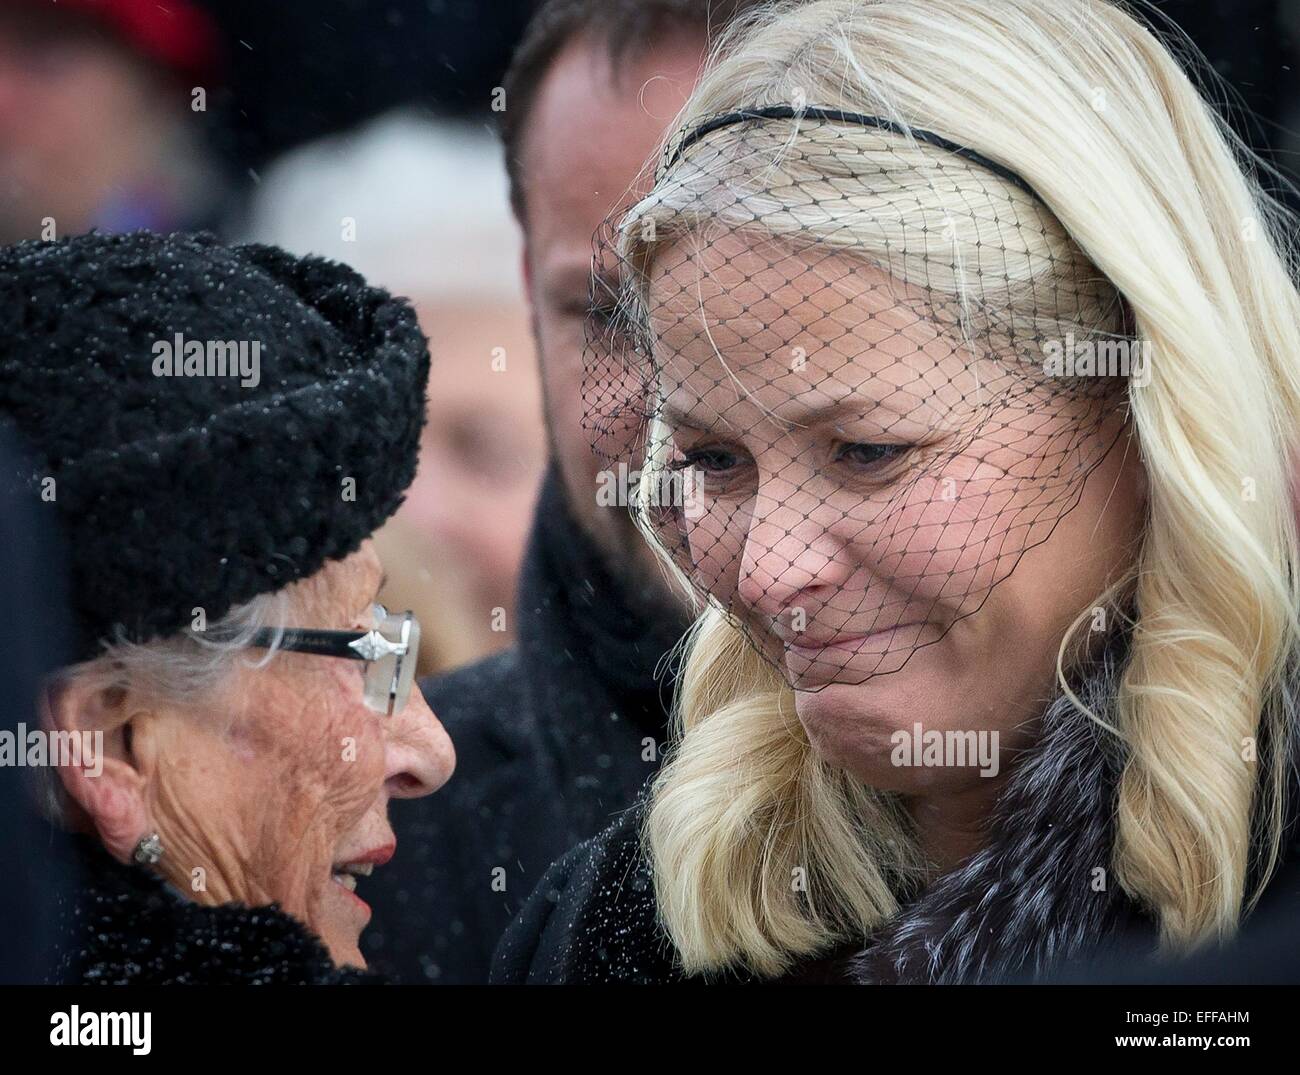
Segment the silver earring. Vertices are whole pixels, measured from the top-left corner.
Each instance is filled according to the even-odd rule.
[[[135,862],[141,865],[149,866],[157,864],[163,855],[163,847],[159,835],[156,831],[150,833],[141,839],[135,847],[133,857]]]

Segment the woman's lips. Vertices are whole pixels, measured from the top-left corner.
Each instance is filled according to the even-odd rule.
[[[361,855],[340,860],[349,864],[358,864],[376,866],[381,866],[389,862],[395,853],[396,844],[393,840],[389,843],[379,846]]]
[[[372,913],[370,906],[350,887],[356,882],[350,880],[350,875],[336,872],[331,875],[331,887],[337,891],[340,895],[348,900],[351,905],[363,912],[367,923]]]
[[[349,857],[332,868],[331,883],[358,909],[363,911],[367,922],[371,915],[371,908],[355,891],[357,877],[369,877],[376,866],[382,865],[390,860],[395,852],[395,843],[391,842],[358,855]]]
[[[832,649],[849,652],[857,652],[864,648],[866,644],[874,640],[887,640],[898,632],[914,628],[923,628],[924,622],[917,621],[859,635],[842,635],[822,641],[807,640],[798,642],[791,640],[786,643],[788,649],[802,656],[813,658],[822,651]],[[872,654],[877,656],[882,655],[884,651]]]

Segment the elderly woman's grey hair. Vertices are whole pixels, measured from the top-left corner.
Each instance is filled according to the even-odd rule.
[[[261,630],[284,625],[289,602],[285,591],[263,594],[234,607],[226,615],[201,630],[188,629],[168,638],[139,643],[122,637],[107,645],[96,658],[63,668],[50,678],[40,700],[43,719],[47,719],[49,692],[74,679],[106,689],[130,689],[150,698],[172,701],[201,699],[221,688],[240,664],[250,667],[264,667],[275,657],[283,631],[277,631],[271,647],[252,649],[248,645]],[[68,818],[68,798],[51,765],[33,769],[38,802],[44,815],[53,823],[66,827]]]

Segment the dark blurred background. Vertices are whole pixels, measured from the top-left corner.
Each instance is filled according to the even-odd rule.
[[[221,27],[230,57],[230,96],[226,132],[231,158],[254,169],[294,145],[338,131],[400,104],[414,103],[446,115],[490,117],[491,90],[500,84],[510,56],[535,5],[531,0],[286,0],[271,4],[263,0],[205,2]]]
[[[202,146],[236,206],[271,161],[298,145],[351,128],[396,107],[408,106],[437,116],[491,122],[493,96],[536,0],[102,0],[0,0],[0,157],[24,151],[24,138],[49,144],[59,137],[59,119],[75,134],[78,126],[47,107],[71,88],[107,90],[106,76],[92,82],[84,70],[110,53],[118,63],[153,68],[155,90],[187,108],[190,127],[202,127]],[[1156,5],[1189,33],[1236,93],[1227,111],[1248,140],[1294,170],[1298,157],[1300,0],[1158,0]],[[190,111],[190,91],[198,85],[206,89],[206,111]],[[12,197],[18,184],[7,168],[0,178]],[[128,125],[120,117],[108,130],[124,135]],[[99,115],[112,120],[107,101],[99,103]],[[83,112],[94,103],[82,96]]]

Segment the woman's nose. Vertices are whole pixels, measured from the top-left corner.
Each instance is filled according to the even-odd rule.
[[[744,604],[762,615],[775,617],[803,603],[815,606],[822,591],[833,592],[844,585],[852,569],[845,563],[838,541],[826,528],[790,504],[778,505],[769,501],[764,512],[761,500],[755,504],[755,512],[746,537],[738,582],[738,596]]]
[[[392,798],[416,798],[433,793],[446,783],[455,768],[455,752],[449,736],[428,705],[419,689],[417,685],[401,711],[390,718],[387,731],[385,785]]]

